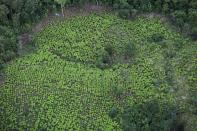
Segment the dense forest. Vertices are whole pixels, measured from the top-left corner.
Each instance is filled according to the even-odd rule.
[[[97,130],[154,131],[196,131],[197,115],[197,80],[196,76],[197,22],[197,0],[0,0],[0,94],[0,130]],[[19,51],[19,36],[27,32],[31,32],[32,27],[50,13],[58,13],[63,19],[66,15],[65,10],[70,7],[75,7],[79,9],[88,3],[95,6],[104,6],[111,10],[100,14],[92,13],[86,16],[75,16],[67,20],[59,21],[46,27],[41,31],[34,34],[28,44],[33,44],[35,51],[22,55]],[[151,13],[161,17],[159,18],[148,18],[144,15],[151,14]],[[167,19],[166,23],[161,22],[161,18]]]

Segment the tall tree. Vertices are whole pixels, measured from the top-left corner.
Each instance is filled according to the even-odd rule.
[[[61,5],[61,7],[63,18],[64,16],[64,8],[65,4],[69,3],[71,1],[69,0],[55,0],[57,3]]]

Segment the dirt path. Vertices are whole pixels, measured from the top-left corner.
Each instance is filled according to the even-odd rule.
[[[36,33],[42,30],[43,28],[44,27],[52,23],[54,23],[60,20],[65,20],[73,16],[82,15],[87,15],[94,12],[96,13],[100,13],[107,12],[111,10],[109,7],[104,6],[100,6],[89,4],[87,4],[82,7],[69,7],[65,9],[64,10],[64,18],[60,12],[54,13],[49,13],[47,17],[46,17],[33,27],[32,32],[35,33]]]
[[[54,24],[58,21],[61,21],[66,20],[73,16],[86,15],[87,15],[94,12],[94,13],[98,13],[111,12],[111,8],[104,6],[99,6],[91,4],[87,4],[82,7],[69,7],[65,9],[64,10],[64,18],[60,12],[56,12],[50,13],[39,22],[33,25],[31,31],[27,32],[22,34],[17,37],[18,41],[18,45],[19,49],[18,51],[19,55],[24,54],[19,52],[23,52],[25,50],[26,46],[32,39],[33,34],[34,34],[41,31],[42,29],[50,24]],[[6,75],[0,72],[0,85],[2,85],[4,81]],[[11,63],[11,61],[7,63],[7,64]],[[28,52],[30,51],[25,51]],[[31,50],[30,48],[29,50]]]
[[[95,13],[111,12],[111,8],[104,6],[100,6],[89,4],[87,4],[82,7],[69,7],[65,9],[64,10],[64,18],[60,12],[54,13],[50,13],[39,22],[34,25],[33,26],[31,31],[29,32],[27,32],[18,36],[18,40],[19,50],[22,50],[24,46],[30,42],[32,38],[32,35],[36,33],[41,31],[42,29],[50,24],[57,23],[55,22],[65,20],[73,16],[82,15],[87,15],[94,12]]]

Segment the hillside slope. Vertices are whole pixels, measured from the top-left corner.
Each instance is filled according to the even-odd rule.
[[[59,22],[45,28],[40,32],[36,34],[34,40],[37,50],[34,52],[15,60],[4,69],[6,76],[5,81],[0,87],[0,104],[1,130],[8,130],[12,129],[25,130],[91,130],[168,130],[171,126],[175,118],[173,112],[179,111],[184,112],[188,110],[188,107],[195,111],[196,109],[195,105],[189,103],[190,98],[189,93],[190,89],[196,90],[196,76],[196,44],[188,39],[173,31],[156,18],[138,18],[133,21],[123,20],[115,16],[107,14],[100,15],[92,14],[87,16],[77,16],[65,21]],[[129,117],[136,118],[137,121],[128,121],[125,112],[129,114]],[[134,112],[128,110],[129,106]],[[189,85],[188,81],[193,83]],[[154,107],[152,111],[150,107]],[[148,115],[152,113],[152,117]],[[195,115],[192,119],[196,119]]]

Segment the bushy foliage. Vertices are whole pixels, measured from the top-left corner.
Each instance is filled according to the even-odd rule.
[[[4,63],[2,59],[0,59],[0,72],[3,68],[3,65]]]
[[[0,26],[0,59],[5,62],[6,62],[10,60],[15,57],[17,52],[16,37],[12,29],[9,28],[5,26]]]
[[[134,45],[135,44],[129,43],[125,45],[124,54],[126,59],[129,58],[135,57],[134,56],[136,52],[136,49]]]
[[[8,130],[13,129],[24,130],[28,128],[30,130],[39,130],[43,129],[50,130],[120,130],[127,128],[126,117],[122,111],[130,115],[131,113],[124,107],[128,105],[133,108],[137,108],[138,103],[142,103],[153,98],[160,100],[160,104],[164,101],[171,103],[174,99],[171,94],[167,93],[168,89],[168,85],[161,85],[158,89],[154,88],[153,79],[158,78],[163,78],[165,71],[162,67],[158,69],[160,62],[163,64],[162,60],[163,56],[162,49],[160,45],[146,41],[147,43],[142,43],[143,40],[155,33],[160,34],[163,32],[165,39],[173,41],[178,40],[185,42],[185,40],[176,33],[169,30],[159,21],[155,19],[148,20],[143,18],[139,18],[134,21],[126,21],[112,15],[100,15],[92,14],[88,16],[77,16],[65,21],[59,22],[54,25],[48,26],[40,32],[35,35],[35,44],[37,51],[24,56],[14,61],[4,69],[6,79],[1,86],[0,95],[1,110],[0,115],[0,130]],[[108,63],[108,58],[114,57],[125,56],[124,52],[127,44],[131,45],[137,49],[135,55],[136,61],[133,65],[126,62],[113,62],[111,66],[102,70],[95,65],[99,57],[104,58],[102,55],[107,53],[107,59],[101,59],[103,63]],[[141,117],[136,114],[139,119],[135,126],[140,126],[147,117]],[[119,123],[124,117],[125,126]],[[113,106],[117,108],[110,110]],[[140,106],[145,109],[149,110],[143,106]],[[111,114],[112,119],[108,116]],[[154,122],[149,125],[154,125]]]
[[[151,130],[170,130],[175,128],[177,127],[173,124],[176,124],[177,120],[177,115],[179,111],[178,112],[177,107],[166,103],[160,104],[159,103],[157,100],[152,100],[141,104],[137,104],[132,106],[126,106],[123,110],[123,112],[121,112],[118,108],[114,107],[112,107],[109,113],[109,115],[112,119],[117,121],[119,119],[114,119],[118,116],[121,116],[122,122],[121,120],[121,125],[124,131],[128,131]]]
[[[193,27],[191,30],[191,37],[195,40],[197,40],[197,27]]]
[[[186,21],[187,17],[186,12],[182,11],[179,11],[179,10],[172,13],[173,22],[177,23],[175,24],[179,26],[178,27],[182,28],[184,25]]]
[[[194,86],[192,87],[191,87],[189,91],[190,94],[189,98],[190,96],[189,101],[189,102],[192,106],[191,108],[190,106],[192,113],[195,113],[193,114],[197,115],[197,90],[195,86]]]
[[[124,63],[129,63],[131,59],[132,61],[135,55],[136,51],[134,44],[130,43],[126,43],[124,46],[124,47],[123,51],[119,54],[118,55],[114,48],[111,44],[106,45],[106,47],[105,47],[103,52],[99,55],[96,63],[97,67],[101,68],[99,69],[104,69],[110,67],[111,67],[116,64],[119,63],[123,63],[124,59],[126,61],[128,61]]]
[[[164,36],[161,34],[153,34],[151,37],[150,41],[156,42],[160,42],[164,40]]]
[[[171,104],[176,100],[173,94],[169,92],[170,88],[167,84],[166,76],[169,75],[169,80],[174,80],[174,72],[172,71],[180,72],[189,80],[186,76],[194,77],[193,71],[195,66],[192,59],[194,55],[190,53],[189,47],[195,51],[195,45],[188,39],[186,39],[176,32],[169,29],[157,19],[148,19],[140,17],[133,21],[124,20],[112,15],[103,14],[101,15],[92,14],[87,16],[77,16],[65,21],[57,22],[56,24],[48,26],[35,35],[35,42],[37,51],[15,60],[5,68],[6,79],[0,87],[1,104],[0,113],[0,130],[9,130],[13,129],[20,130],[97,130],[122,130],[139,129],[168,130],[175,115],[174,108]],[[173,41],[172,43],[167,42],[166,46],[170,45],[174,46],[175,43],[184,43],[179,48],[180,52],[174,56],[169,53],[165,56],[165,48],[154,42],[145,40],[154,34],[162,34],[166,41]],[[114,62],[119,56],[124,56],[125,48],[127,44],[132,45],[129,50],[136,49],[134,55],[136,59],[134,64],[123,62]],[[98,69],[95,64],[100,57],[101,63],[108,65],[113,58],[113,65],[103,70]],[[154,83],[155,79],[161,80],[160,85],[156,89]],[[170,56],[168,61],[164,58]],[[179,106],[184,109],[184,104]],[[159,100],[151,102],[152,99]],[[110,48],[106,48],[109,43]],[[173,75],[168,74],[171,71]],[[182,62],[182,54],[184,58]],[[191,45],[186,47],[189,43]],[[177,63],[171,63],[177,61]],[[187,52],[186,54],[184,48]]]
[[[61,5],[62,15],[64,15],[64,7],[68,5],[82,5],[90,2],[95,3],[99,5],[104,4],[108,5],[114,8],[122,18],[132,18],[136,16],[140,12],[150,12],[154,11],[158,12],[163,13],[171,17],[172,17],[172,23],[179,27],[183,33],[188,34],[195,40],[197,39],[197,10],[196,8],[197,2],[194,0],[187,1],[185,0],[180,1],[172,0],[171,1],[167,0],[162,1],[160,0],[123,0],[54,0],[2,0],[0,3],[0,24],[4,26],[10,26],[15,29],[15,33],[17,33],[30,30],[31,24],[36,22],[49,12],[60,8],[59,7],[58,4]],[[16,47],[16,42],[15,45]]]
[[[119,113],[120,113],[118,108],[114,106],[113,106],[109,112],[109,117],[113,119],[117,117]]]
[[[101,69],[105,69],[111,66],[112,62],[112,59],[108,52],[106,52],[104,51],[98,58],[96,62],[97,67]]]
[[[108,56],[113,56],[115,52],[114,47],[112,45],[108,44],[105,48],[105,51],[110,55]]]
[[[113,5],[114,9],[118,11],[120,16],[124,18],[134,17],[136,15],[133,15],[136,11],[133,12],[133,10],[137,10],[137,12],[159,12],[171,17],[172,19],[172,23],[179,28],[181,28],[181,30],[184,34],[184,30],[188,28],[188,27],[184,25],[189,25],[189,26],[191,29],[190,33],[193,38],[196,39],[196,27],[197,27],[196,23],[197,23],[196,15],[197,10],[195,6],[197,2],[194,0],[188,1],[184,0],[182,1],[170,0],[172,1],[166,0],[163,1],[159,0],[145,0],[141,1],[137,0],[129,0],[131,1],[123,0],[116,0]]]
[[[37,0],[31,1],[33,0],[17,0],[9,1],[11,0],[5,1],[7,0],[2,0],[0,3],[0,10],[2,9],[0,17],[0,19],[1,24],[5,24],[7,23],[2,23],[1,21],[6,22],[6,19],[9,23],[7,24],[11,25],[12,25],[15,27],[23,26],[27,23],[29,23],[37,21],[41,16],[45,14],[46,11],[52,9],[52,4],[54,4],[55,3],[51,0],[44,0],[46,1]]]
[[[123,124],[123,128],[125,131],[129,131],[134,130],[134,131],[143,130],[170,130],[171,126],[172,128],[173,123],[176,119],[177,108],[167,104],[168,105],[159,105],[159,103],[158,102],[154,100],[155,101],[150,101],[143,104],[140,104],[133,106],[125,108],[123,114],[122,113]]]
[[[118,99],[122,98],[121,97],[122,94],[123,96],[123,90],[125,90],[121,87],[117,85],[113,84],[111,88],[113,89],[111,91],[113,92],[111,92],[114,97]]]
[[[0,52],[1,50],[0,55],[1,59],[5,62],[11,60],[17,56],[17,37],[18,33],[29,30],[32,23],[38,21],[47,11],[48,10],[52,9],[52,4],[54,4],[53,0],[47,0],[43,1],[39,0],[1,0],[0,3]]]

